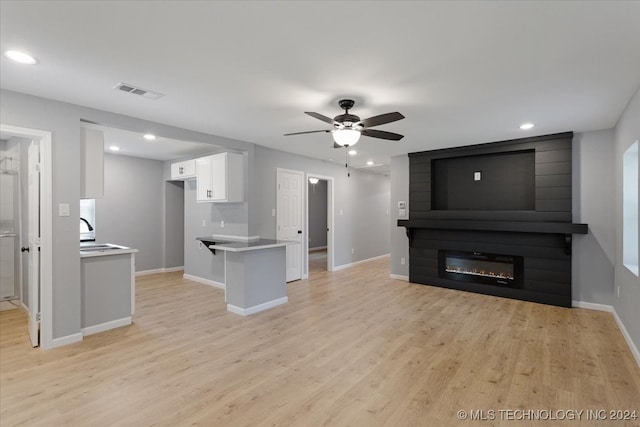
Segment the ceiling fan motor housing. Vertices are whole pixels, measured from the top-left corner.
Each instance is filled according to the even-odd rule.
[[[335,121],[347,127],[351,127],[354,124],[359,122],[361,120],[358,116],[350,114],[345,113],[334,117],[334,121]]]

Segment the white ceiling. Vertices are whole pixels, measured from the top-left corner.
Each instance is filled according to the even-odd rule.
[[[0,49],[25,49],[41,62],[35,66],[18,65],[3,57],[1,61],[0,87],[255,143],[316,158],[343,161],[345,153],[333,150],[329,134],[283,137],[284,133],[328,128],[321,122],[302,113],[311,110],[332,117],[340,113],[336,100],[350,96],[358,102],[352,112],[363,118],[397,110],[407,119],[377,128],[406,135],[399,143],[363,137],[355,148],[360,152],[350,160],[357,166],[368,160],[388,164],[389,155],[566,131],[586,131],[613,127],[640,84],[640,2],[514,2],[314,2],[172,2],[168,1],[112,2],[1,2]],[[111,89],[122,81],[167,95],[155,102]],[[537,125],[528,132],[517,129],[526,120]]]
[[[182,141],[159,136],[154,140],[146,140],[141,133],[104,126],[86,123],[83,123],[84,127],[97,129],[102,131],[104,136],[104,151],[108,153],[163,161],[194,157],[213,153],[217,151],[221,151],[221,148],[210,144]],[[112,146],[116,146],[120,150],[115,152],[109,149]]]

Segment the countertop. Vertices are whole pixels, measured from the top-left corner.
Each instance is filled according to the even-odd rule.
[[[108,243],[104,244],[97,244],[94,242],[86,242],[80,244],[80,257],[83,258],[101,256],[128,254],[137,253],[139,250],[127,247]]]
[[[291,244],[299,243],[300,242],[268,239],[255,238],[247,240],[231,240],[227,235],[226,238],[219,239],[215,236],[196,237],[196,239],[202,241],[209,249],[236,252],[240,252],[272,248],[281,247]]]

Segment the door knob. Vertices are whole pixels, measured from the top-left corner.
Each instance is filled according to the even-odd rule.
[[[298,230],[297,232],[298,234],[302,234],[302,230]]]
[[[28,252],[30,251],[29,247],[21,247],[21,252]]]

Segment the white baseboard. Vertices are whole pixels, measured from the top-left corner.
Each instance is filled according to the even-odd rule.
[[[611,312],[628,346],[638,365],[640,366],[640,352],[635,344],[632,339],[623,323],[617,314],[614,307],[610,305],[599,304],[579,301],[573,300],[572,305],[573,307],[589,309],[600,311]]]
[[[222,289],[225,289],[225,285],[226,284],[215,281],[188,274],[184,273],[186,274],[183,274],[183,278],[189,280]]]
[[[178,267],[162,268],[156,269],[140,271],[136,271],[135,275],[138,276],[161,273],[166,273],[179,271],[183,271],[185,267],[182,266]]]
[[[388,276],[392,279],[400,280],[409,282],[409,277],[405,275],[391,274]]]
[[[640,365],[640,352],[637,347],[633,341],[626,328],[617,314],[616,310],[613,310],[612,314],[628,345],[639,367]]]
[[[281,298],[247,308],[242,308],[235,306],[231,304],[227,304],[227,310],[234,313],[239,315],[246,316],[262,311],[269,309],[288,302],[288,297],[285,296]]]
[[[50,349],[59,347],[75,343],[83,340],[83,334],[81,332],[69,335],[63,337],[55,338],[51,341]]]
[[[315,247],[309,248],[309,252],[312,252],[326,250],[327,248],[327,246],[318,246],[320,247]]]
[[[613,313],[615,311],[614,310],[613,306],[609,305],[600,304],[580,301],[573,300],[572,302],[572,306],[576,308],[582,308]]]
[[[338,266],[334,266],[333,272],[338,271],[358,265],[364,263],[384,258],[389,257],[390,257],[390,254],[386,254],[382,255],[366,259]]]
[[[127,317],[125,318],[119,319],[87,327],[81,329],[83,336],[86,336],[102,332],[124,326],[130,325],[132,322],[132,317]]]

